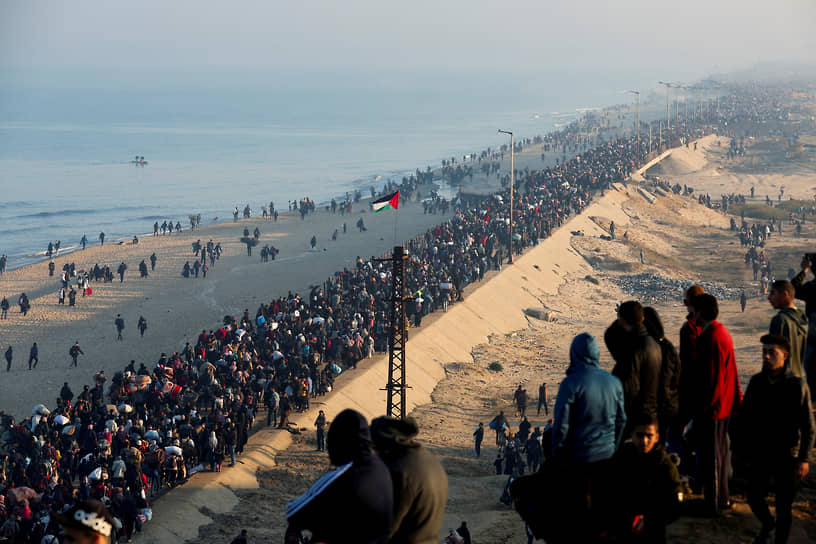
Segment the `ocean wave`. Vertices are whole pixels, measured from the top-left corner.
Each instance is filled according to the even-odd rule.
[[[11,219],[30,219],[54,217],[69,215],[88,215],[98,213],[100,212],[98,210],[90,209],[73,209],[69,210],[49,211],[43,211],[31,214],[18,215]]]
[[[30,214],[25,214],[11,217],[10,219],[40,219],[54,217],[84,215],[109,214],[116,214],[117,212],[136,211],[151,208],[147,206],[125,206],[121,207],[86,209],[67,209],[52,211],[42,211]]]
[[[34,205],[34,202],[24,201],[6,201],[4,202],[0,202],[0,209],[9,209],[19,207],[30,207]]]
[[[31,228],[27,227],[23,227],[19,228],[0,229],[0,236],[4,235],[8,235],[31,231]]]

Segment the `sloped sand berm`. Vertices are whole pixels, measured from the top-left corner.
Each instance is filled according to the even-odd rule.
[[[430,402],[433,389],[444,376],[443,363],[470,358],[473,346],[486,342],[489,335],[504,334],[526,327],[525,308],[540,306],[539,295],[556,293],[566,276],[583,276],[591,272],[591,267],[570,245],[571,231],[582,230],[587,237],[607,233],[589,218],[597,215],[610,219],[623,227],[629,220],[620,203],[627,198],[624,187],[619,186],[591,204],[583,214],[573,218],[547,239],[488,280],[474,286],[464,302],[453,305],[432,324],[417,330],[411,328],[407,348],[408,409]],[[276,453],[288,447],[292,438],[288,432],[264,429],[252,436],[239,465],[221,473],[198,474],[186,484],[159,499],[155,505],[153,521],[148,524],[142,538],[157,543],[177,543],[197,536],[199,528],[213,520],[201,512],[202,506],[215,513],[231,511],[239,502],[234,490],[258,488],[257,470],[274,465]],[[324,409],[330,416],[348,408],[354,408],[370,418],[385,414],[385,396],[382,390],[387,380],[387,356],[379,356],[338,377],[336,390],[325,399],[325,403],[295,418],[310,429],[319,409]]]

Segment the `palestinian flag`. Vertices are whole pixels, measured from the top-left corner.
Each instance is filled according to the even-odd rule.
[[[385,196],[373,201],[372,204],[375,214],[385,209],[398,209],[399,203],[399,191]]]

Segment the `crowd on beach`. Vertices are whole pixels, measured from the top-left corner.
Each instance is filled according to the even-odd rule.
[[[195,472],[208,469],[218,471],[227,457],[232,465],[244,447],[259,412],[266,410],[266,424],[296,432],[288,420],[292,411],[308,409],[310,398],[330,392],[339,372],[352,371],[362,359],[387,350],[392,279],[390,268],[380,261],[358,257],[352,266],[342,269],[304,296],[290,292],[260,305],[253,314],[246,308],[241,316],[224,316],[214,330],[202,330],[195,343],[151,361],[130,364],[109,378],[98,372],[77,396],[65,385],[51,409],[38,404],[32,416],[19,422],[5,414],[2,423],[3,470],[0,474],[0,522],[31,540],[58,530],[47,514],[62,510],[81,499],[96,498],[106,503],[121,522],[120,534],[128,538],[150,515],[150,497],[164,487],[178,485]],[[420,327],[423,316],[461,300],[466,286],[481,281],[489,270],[500,269],[513,253],[521,253],[586,207],[594,194],[624,180],[646,157],[633,135],[609,141],[548,169],[517,171],[518,189],[513,195],[513,232],[509,231],[509,189],[487,197],[459,198],[453,203],[455,216],[404,244],[415,264],[406,268],[405,284],[412,297],[406,312],[414,327]],[[690,135],[716,129],[742,111],[729,100],[750,104],[755,115],[768,115],[776,101],[761,102],[743,99],[742,90],[720,101],[722,112],[716,122],[682,128]],[[565,151],[583,142],[586,135],[573,126],[543,137],[540,141]],[[381,195],[396,189],[404,199],[418,191],[427,174],[418,174],[385,186]],[[305,199],[295,206],[302,216],[316,211],[311,200]],[[216,251],[198,244],[201,261]],[[437,197],[431,197],[431,206],[450,205]],[[623,429],[611,433],[619,443]],[[587,342],[582,351],[584,360],[591,347]],[[348,210],[353,199],[338,208]]]

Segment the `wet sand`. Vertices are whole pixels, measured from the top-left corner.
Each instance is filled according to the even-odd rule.
[[[394,244],[394,223],[396,219],[398,240],[406,240],[447,219],[441,215],[425,215],[420,203],[408,203],[395,212],[372,214],[364,203],[356,204],[352,213],[341,216],[321,209],[301,220],[297,213],[281,214],[277,222],[260,218],[217,224],[166,236],[142,237],[138,245],[106,243],[55,258],[55,276],[49,277],[46,261],[7,272],[0,277],[0,296],[7,296],[12,306],[6,320],[0,320],[0,343],[3,352],[12,344],[15,358],[10,372],[0,369],[0,409],[17,417],[30,416],[32,407],[40,402],[52,407],[63,383],[67,381],[77,395],[99,369],[111,375],[133,360],[151,367],[163,352],[182,351],[186,341],[193,343],[202,329],[212,330],[227,315],[240,315],[246,307],[253,315],[259,305],[291,292],[307,293],[310,286],[323,283],[334,272],[353,265],[357,255],[365,258],[390,251]],[[58,306],[59,273],[64,263],[75,262],[77,270],[90,269],[94,264],[109,265],[114,273],[121,261],[129,267],[122,283],[116,274],[113,283],[91,282],[92,296],[77,296],[77,307]],[[183,263],[195,259],[191,244],[200,238],[202,245],[211,239],[222,244],[223,253],[205,278],[182,278]],[[246,226],[252,232],[257,226],[261,232],[259,245],[247,256],[246,245],[239,241]],[[156,269],[147,278],[139,279],[138,263],[155,252],[157,259]],[[281,250],[275,261],[260,262],[260,248],[268,243]],[[68,350],[78,340],[82,349],[78,368],[70,368]],[[35,370],[28,371],[29,350],[33,342],[39,343],[39,363]],[[21,292],[28,293],[32,309],[23,317],[16,303]],[[124,341],[117,341],[114,320],[119,313],[125,319]],[[136,325],[142,315],[149,325],[142,339]],[[362,216],[368,231],[360,233],[354,224]],[[311,236],[317,236],[316,251],[308,249]],[[337,241],[330,240],[335,228],[340,230]],[[346,234],[341,231],[344,222],[348,226]]]

